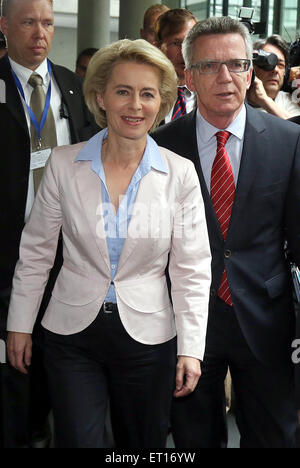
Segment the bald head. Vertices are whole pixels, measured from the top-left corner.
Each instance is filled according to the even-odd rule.
[[[53,4],[52,0],[4,0],[2,5],[3,11],[3,15],[0,20],[1,29],[6,37],[9,57],[17,63],[29,69],[34,70],[46,59],[51,48],[54,30]]]

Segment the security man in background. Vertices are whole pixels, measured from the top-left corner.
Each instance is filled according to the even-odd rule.
[[[1,222],[0,241],[0,311],[1,323],[0,338],[5,339],[6,318],[14,270],[19,254],[19,246],[22,230],[28,218],[45,164],[53,147],[87,140],[99,130],[86,108],[82,92],[82,80],[72,72],[63,67],[54,64],[47,58],[51,47],[54,31],[53,0],[2,0],[1,29],[7,40],[7,54],[0,61],[0,77],[5,87],[5,102],[0,103],[0,130],[1,148],[0,171],[1,176],[0,201],[0,218]],[[2,443],[5,448],[28,447],[49,447],[51,436],[47,424],[50,407],[43,370],[42,355],[42,328],[38,323],[34,331],[34,343],[32,363],[26,376],[17,373],[6,364],[0,375],[0,383],[2,398],[5,402],[0,423],[3,434]],[[58,252],[57,257],[40,310],[40,319],[47,305],[51,290],[61,265],[60,258],[62,254]]]

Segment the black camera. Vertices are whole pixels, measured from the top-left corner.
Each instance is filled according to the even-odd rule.
[[[253,64],[264,70],[269,71],[274,70],[277,64],[278,60],[278,59],[277,55],[273,53],[267,52],[261,49],[253,51]]]
[[[239,16],[240,20],[247,28],[251,34],[264,34],[266,29],[266,22],[253,22],[252,19],[254,11],[254,8],[242,7],[239,11]],[[269,71],[274,70],[278,62],[278,58],[276,54],[266,52],[266,51],[260,49],[253,52],[253,64],[264,70]]]
[[[246,26],[250,33],[255,35],[259,34],[260,35],[265,34],[266,28],[266,22],[253,22],[252,19],[254,12],[254,8],[242,7],[241,7],[239,11],[239,15],[238,16],[241,22]]]

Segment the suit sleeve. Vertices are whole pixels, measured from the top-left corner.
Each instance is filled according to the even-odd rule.
[[[171,283],[171,291],[176,324],[178,349],[177,354],[203,359],[204,353],[207,323],[209,298],[211,279],[211,254],[205,216],[204,205],[197,175],[193,165],[190,161],[182,184],[179,202],[175,208],[175,212],[170,255],[169,271]]]
[[[15,271],[13,282],[13,286],[8,316],[7,330],[26,333],[31,333],[36,319],[50,271],[54,262],[60,230],[62,223],[62,218],[57,178],[57,168],[54,162],[55,151],[54,149],[47,166],[28,221],[23,231],[20,246],[20,256]]]
[[[297,142],[295,151],[294,160],[289,183],[286,204],[286,231],[288,244],[293,260],[298,266],[300,269],[300,137],[299,135]]]
[[[296,147],[293,166],[292,168],[287,197],[286,202],[286,227],[287,239],[291,258],[297,265],[300,269],[300,137],[299,135]],[[300,363],[295,364],[295,386],[296,406],[299,411],[300,409]],[[296,322],[296,338],[300,340],[300,308],[298,303],[297,307]]]

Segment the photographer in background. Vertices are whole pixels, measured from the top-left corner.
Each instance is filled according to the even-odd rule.
[[[257,41],[254,45],[254,49],[261,50],[266,52],[275,54],[278,59],[277,64],[273,70],[267,70],[262,68],[254,63],[255,79],[250,89],[247,94],[248,103],[254,107],[259,108],[269,113],[282,118],[287,119],[300,114],[300,108],[297,102],[294,102],[293,97],[290,93],[285,92],[281,90],[284,81],[286,66],[289,60],[289,49],[288,45],[280,35],[273,35],[265,39]]]

